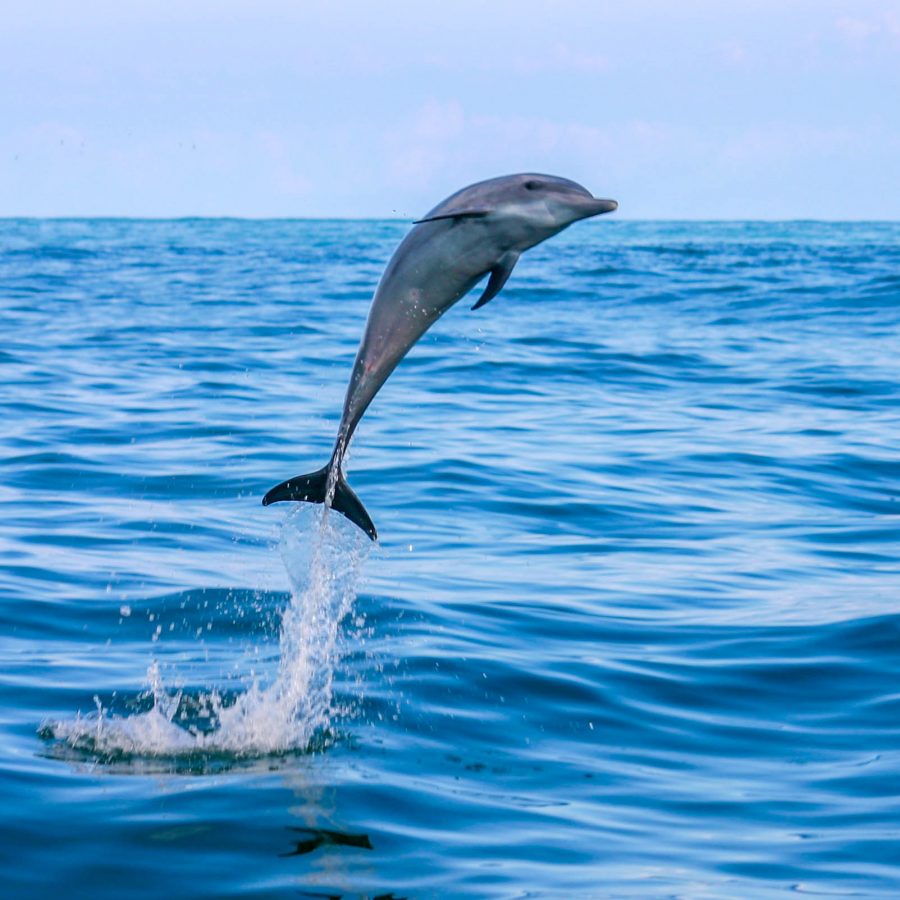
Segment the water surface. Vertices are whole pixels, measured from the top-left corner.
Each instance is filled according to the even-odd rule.
[[[337,515],[322,529],[317,510],[259,506],[268,487],[325,461],[373,286],[407,226],[398,222],[0,221],[0,344],[3,472],[0,527],[0,883],[5,897],[422,897],[897,896],[900,891],[900,224],[585,222],[526,255],[501,296],[474,314],[463,303],[442,319],[395,373],[361,424],[349,472],[383,539],[375,548]]]

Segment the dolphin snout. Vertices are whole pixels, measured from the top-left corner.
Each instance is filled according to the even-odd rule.
[[[618,207],[618,201],[610,199],[592,198],[586,203],[590,211],[585,214],[589,216],[606,213],[615,211]]]
[[[610,199],[596,198],[586,193],[584,195],[568,198],[571,220],[576,221],[615,211],[618,207],[617,201]]]

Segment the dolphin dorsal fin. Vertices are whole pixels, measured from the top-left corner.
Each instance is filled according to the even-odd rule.
[[[486,217],[489,213],[488,209],[462,209],[454,211],[441,212],[428,215],[420,219],[414,221],[413,224],[419,224],[427,222],[449,219],[474,218],[481,218]]]
[[[501,291],[513,270],[521,254],[515,251],[509,251],[502,256],[490,271],[491,275],[485,290],[477,302],[473,305],[472,310],[478,309],[486,304]]]

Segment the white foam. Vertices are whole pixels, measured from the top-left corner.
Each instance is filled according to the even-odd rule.
[[[263,688],[255,681],[230,704],[225,704],[216,690],[192,699],[202,714],[218,724],[211,731],[179,724],[176,715],[183,696],[166,689],[157,662],[150,664],[148,678],[152,709],[133,715],[115,715],[103,709],[98,700],[97,712],[49,725],[48,732],[71,747],[101,755],[176,756],[208,752],[252,756],[307,749],[317,736],[327,731],[333,716],[333,689],[335,669],[341,654],[341,622],[352,608],[362,567],[371,547],[368,537],[337,514],[303,504],[293,511],[282,526],[279,547],[291,584],[291,599],[282,616],[278,668],[271,683]]]

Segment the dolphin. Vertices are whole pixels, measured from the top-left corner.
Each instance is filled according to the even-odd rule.
[[[617,209],[617,201],[596,198],[581,185],[561,177],[526,173],[493,178],[469,186],[451,195],[415,223],[390,259],[375,292],[346,393],[341,420],[330,461],[318,471],[286,480],[266,493],[263,506],[284,500],[324,503],[350,519],[375,541],[378,533],[368,513],[345,479],[342,464],[350,441],[363,414],[397,365],[429,328],[489,273],[486,289],[471,309],[480,309],[502,290],[522,253],[565,229],[574,222]]]

